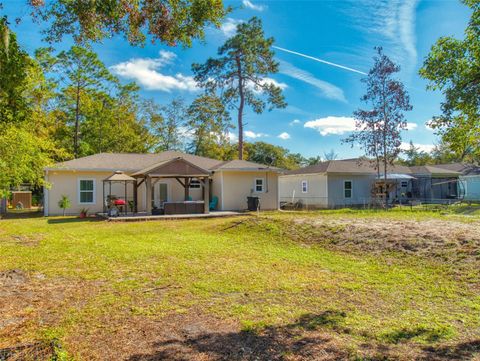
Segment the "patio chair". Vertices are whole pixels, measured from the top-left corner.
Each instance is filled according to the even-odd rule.
[[[215,196],[211,199],[213,200],[209,203],[209,210],[212,211],[216,209],[218,202],[218,198],[219,197]]]

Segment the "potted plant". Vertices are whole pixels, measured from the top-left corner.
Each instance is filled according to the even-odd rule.
[[[80,218],[86,218],[88,215],[88,208],[83,208],[80,212]]]

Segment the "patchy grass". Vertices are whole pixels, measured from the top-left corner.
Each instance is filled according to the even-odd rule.
[[[323,359],[452,359],[452,354],[468,358],[480,351],[479,240],[479,217],[437,212],[404,209],[385,212],[345,210],[317,212],[271,212],[257,217],[129,223],[82,221],[72,218],[0,220],[0,348],[37,340],[59,340],[65,353],[76,359],[206,359],[284,359],[288,360],[311,359],[313,355],[324,355]]]

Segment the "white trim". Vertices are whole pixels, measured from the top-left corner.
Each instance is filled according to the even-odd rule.
[[[263,177],[257,177],[259,178],[255,178],[254,181],[253,193],[265,193],[265,178]],[[262,189],[261,191],[257,191],[257,180],[261,180],[262,182]]]
[[[96,179],[92,178],[87,178],[79,177],[77,180],[77,200],[78,204],[83,205],[95,205],[96,203]],[[93,201],[91,202],[81,202],[80,192],[81,194],[80,187],[80,182],[82,181],[92,181],[93,183],[93,189],[91,192],[93,192]],[[85,192],[89,192],[91,191],[83,191]]]
[[[221,209],[223,212],[224,208],[224,182],[223,171],[221,171],[220,174],[221,176],[220,181],[221,191],[220,189],[221,197]]]
[[[348,179],[344,180],[343,181],[343,198],[346,199],[352,199],[353,197],[353,181]],[[345,184],[346,182],[350,182],[351,187],[350,190],[350,197],[345,197],[345,189],[346,191]]]
[[[46,185],[45,185],[43,187],[43,199],[44,215],[45,217],[49,216],[49,191]],[[45,173],[44,179],[46,184],[47,184],[48,180],[48,170],[46,170]]]
[[[306,179],[302,180],[301,181],[301,190],[303,194],[308,193],[308,180],[304,180]],[[305,191],[304,188],[304,184],[305,186]]]

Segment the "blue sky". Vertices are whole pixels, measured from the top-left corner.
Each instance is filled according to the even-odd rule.
[[[442,95],[425,90],[426,82],[418,76],[418,71],[432,44],[441,36],[462,37],[470,15],[469,9],[456,0],[430,1],[425,0],[305,1],[268,1],[245,0],[225,2],[234,7],[220,29],[207,28],[205,43],[196,41],[191,48],[169,47],[148,42],[144,47],[131,47],[121,36],[93,46],[101,60],[124,81],[136,81],[141,87],[142,97],[153,99],[160,104],[168,103],[172,98],[180,96],[190,102],[198,93],[192,78],[191,63],[205,61],[208,57],[216,55],[217,48],[234,32],[235,25],[254,16],[262,19],[266,35],[275,37],[275,45],[283,49],[310,56],[362,72],[367,72],[372,63],[373,47],[380,44],[388,55],[403,68],[398,77],[405,83],[414,109],[407,114],[410,129],[403,134],[404,143],[411,141],[427,150],[437,141],[435,135],[425,124],[434,115],[438,114]],[[332,149],[342,158],[360,155],[360,150],[341,143],[341,139],[348,135],[353,125],[352,112],[361,105],[359,100],[364,91],[360,73],[324,63],[294,53],[276,49],[276,57],[280,64],[280,72],[270,77],[282,87],[289,107],[257,115],[248,109],[245,115],[245,134],[248,141],[261,140],[282,146],[306,156],[322,155]],[[22,0],[3,0],[4,8],[0,12],[7,15],[11,21],[20,16],[24,20],[18,25],[11,25],[21,44],[31,53],[43,44],[38,25],[31,22],[28,17],[29,9]],[[59,50],[67,48],[73,43],[67,37],[63,43],[54,45]]]

